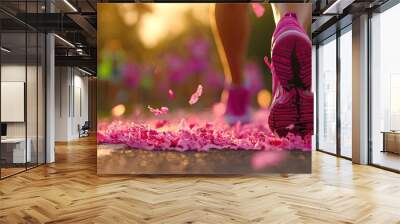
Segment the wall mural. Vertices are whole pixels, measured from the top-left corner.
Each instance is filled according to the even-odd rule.
[[[180,3],[169,4],[153,3],[98,3],[98,129],[97,133],[98,149],[98,174],[242,174],[265,173],[311,173],[311,138],[313,134],[313,94],[311,90],[311,44],[309,32],[311,21],[311,4],[306,3],[276,4],[245,3],[237,4],[220,3],[216,4]]]

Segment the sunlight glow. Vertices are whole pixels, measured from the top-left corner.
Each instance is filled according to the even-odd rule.
[[[186,28],[187,24],[185,18],[186,14],[196,8],[195,18],[204,18],[208,20],[208,4],[199,4],[194,7],[193,4],[152,4],[153,9],[152,13],[144,15],[139,25],[139,29],[138,33],[140,38],[147,48],[151,48],[156,47],[161,40],[165,38],[170,38],[179,34]],[[202,17],[202,13],[206,15]]]

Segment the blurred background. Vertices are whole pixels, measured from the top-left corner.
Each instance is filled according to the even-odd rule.
[[[125,117],[142,114],[151,114],[146,110],[147,105],[158,108],[162,106],[167,106],[172,110],[176,108],[188,110],[201,110],[212,107],[216,103],[220,101],[224,86],[224,76],[210,24],[211,8],[212,4],[187,3],[173,4],[152,3],[138,4],[108,4],[104,3],[98,5],[98,118]],[[251,23],[251,32],[244,72],[246,86],[252,91],[252,104],[255,109],[268,107],[271,100],[271,76],[264,64],[263,59],[265,55],[269,56],[272,34],[275,26],[270,5],[264,4],[266,10],[263,17],[259,18],[253,13],[249,4],[249,15]],[[202,84],[204,88],[203,95],[197,104],[191,106],[187,103],[191,95],[197,88],[198,84]],[[168,89],[174,90],[175,100],[170,100],[168,96]]]

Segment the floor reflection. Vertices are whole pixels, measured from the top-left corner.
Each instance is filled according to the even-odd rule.
[[[123,145],[98,145],[97,154],[97,170],[99,175],[112,174],[249,174],[272,173],[311,173],[311,152],[301,151],[276,151],[266,152],[243,150],[211,150],[207,152],[185,151],[187,152],[169,151],[152,151],[128,148]]]

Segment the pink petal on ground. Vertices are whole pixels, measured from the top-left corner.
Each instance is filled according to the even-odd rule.
[[[153,107],[148,106],[148,108],[150,111],[151,112],[156,116],[162,115],[167,113],[168,112],[168,108],[166,107],[161,107],[160,109],[156,108],[151,108]]]
[[[263,5],[259,3],[252,3],[252,9],[256,16],[257,17],[259,18],[263,16],[265,12],[265,9]]]
[[[178,130],[187,130],[189,126],[188,125],[185,118],[182,118],[179,124],[178,125]]]
[[[285,159],[287,154],[285,151],[262,151],[264,152],[259,152],[254,154],[251,159],[251,164],[253,169],[256,170],[260,170],[269,167],[278,165],[281,161]]]
[[[174,93],[170,88],[168,91],[168,95],[169,99],[173,99],[174,97]]]
[[[168,122],[167,120],[157,120],[155,124],[155,128],[157,129],[162,127],[166,125]]]
[[[193,93],[189,101],[189,104],[192,105],[198,102],[200,96],[202,95],[203,89],[202,85],[199,84],[195,93]]]
[[[197,123],[193,123],[195,122],[189,124],[189,128],[192,129],[197,125]]]
[[[188,150],[205,151],[213,149],[226,150],[260,150],[260,152],[283,151],[290,151],[294,150],[311,151],[312,135],[310,134],[303,137],[292,134],[288,134],[285,138],[280,138],[276,136],[269,130],[266,113],[266,109],[254,112],[254,119],[249,124],[242,124],[238,123],[233,126],[227,125],[224,120],[210,115],[212,113],[210,109],[206,111],[193,113],[187,112],[183,120],[181,113],[173,113],[168,114],[168,128],[156,129],[165,123],[159,119],[145,116],[141,119],[133,118],[121,118],[113,120],[99,121],[98,126],[97,139],[99,144],[124,144],[134,149],[188,151]],[[254,154],[254,158],[250,161],[254,169],[262,169],[278,163],[279,159],[286,160],[281,154],[271,154]],[[158,109],[150,108],[159,114],[168,110],[164,107]]]

